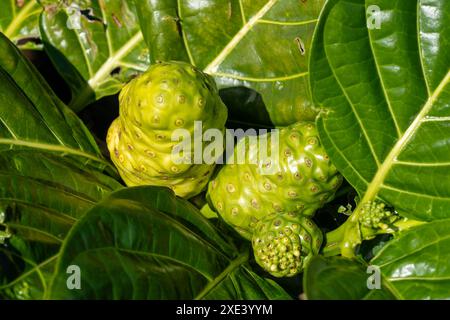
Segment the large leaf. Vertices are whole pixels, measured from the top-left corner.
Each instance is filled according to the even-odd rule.
[[[385,280],[389,282],[392,289],[400,298],[407,299],[450,299],[450,267],[448,262],[450,261],[450,220],[446,219],[447,220],[435,221],[413,229],[399,238],[394,240],[381,250],[378,255],[372,259],[371,264],[379,267]]]
[[[232,112],[232,118],[239,112],[240,121],[247,122],[263,121],[265,117],[259,116],[256,109],[265,104],[270,121],[277,125],[289,124],[301,119],[314,119],[315,113],[313,109],[307,83],[308,63],[312,34],[316,24],[318,15],[324,1],[272,0],[217,0],[213,1],[162,0],[158,1],[136,1],[143,32],[150,49],[150,55],[153,62],[157,60],[186,60],[214,76],[220,88],[226,88],[225,99]],[[230,94],[230,88],[235,89]]]
[[[409,217],[422,220],[431,220],[449,217],[450,209],[450,43],[450,2],[443,0],[422,0],[412,1],[390,0],[332,0],[327,3],[315,35],[310,67],[312,92],[316,103],[325,109],[318,122],[321,139],[334,163],[347,179],[363,196],[361,204],[378,197],[389,203]],[[366,10],[372,5],[377,5],[381,10],[377,16],[381,24],[379,29],[367,27]]]
[[[390,292],[384,288],[376,289],[369,289],[367,285],[367,280],[371,274],[367,274],[367,267],[361,263],[342,257],[332,257],[326,258],[322,256],[317,256],[312,259],[304,273],[304,288],[307,299],[314,300],[350,300],[373,299],[389,299],[396,298]]]
[[[3,0],[0,6],[0,32],[4,33],[9,39],[22,48],[30,48],[34,49],[41,47],[36,40],[40,38],[39,31],[39,16],[42,10],[42,9],[36,0]]]
[[[0,252],[0,259],[4,257],[4,262],[0,268],[3,276],[7,276],[7,274],[15,274],[13,270],[15,266],[21,273],[13,279],[5,279],[0,285],[0,299],[29,300],[33,300],[42,299],[50,282],[55,268],[57,255],[51,257],[39,264],[27,260],[27,269],[23,271],[23,267],[16,265],[15,261],[23,261],[23,257],[9,250],[3,249]]]
[[[91,135],[78,117],[60,101],[37,71],[12,43],[5,36],[0,34],[0,76],[2,85],[0,93],[0,150],[23,148],[45,151],[54,151],[62,154],[73,155],[82,159],[102,164],[101,154]]]
[[[30,269],[43,262],[58,251],[60,244],[75,221],[86,211],[110,192],[122,187],[117,181],[104,173],[104,169],[113,173],[109,163],[104,160],[91,135],[74,113],[57,98],[45,81],[20,52],[4,35],[0,35],[0,81],[2,85],[0,89],[0,207],[1,225],[6,224],[13,236],[7,244],[20,254],[24,264],[20,268],[19,272]],[[6,251],[8,256],[12,255],[11,250],[2,248],[2,252]]]
[[[391,241],[370,261],[369,265],[376,267],[380,270],[381,280],[381,289],[368,290],[366,282],[372,272],[366,274],[367,266],[345,258],[339,257],[326,258],[320,257],[314,258],[309,265],[305,274],[305,287],[308,298],[313,299],[382,299],[395,297],[397,299],[450,299],[450,268],[448,262],[450,258],[450,219],[427,223],[411,230]]]
[[[75,111],[79,111],[89,103],[104,96],[117,93],[126,82],[148,67],[148,50],[144,42],[132,1],[127,0],[72,1],[67,5],[61,1],[46,1],[45,10],[41,17],[41,31],[45,48],[56,68],[71,87],[72,93],[72,101],[70,105]]]
[[[91,210],[78,222],[64,242],[57,264],[55,278],[47,295],[51,298],[102,299],[243,299],[290,298],[278,285],[255,275],[247,266],[248,252],[241,253],[231,244],[224,240],[217,229],[190,203],[176,197],[167,189],[152,187],[139,187],[119,191],[114,193]],[[71,290],[67,288],[67,268],[73,264],[81,269],[81,290]]]

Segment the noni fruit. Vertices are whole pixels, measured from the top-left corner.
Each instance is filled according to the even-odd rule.
[[[217,88],[213,78],[189,64],[182,62],[162,62],[152,66],[144,73],[127,84],[122,90],[119,97],[120,107],[120,115],[112,124],[108,132],[107,143],[111,158],[118,169],[122,178],[128,186],[147,185],[166,186],[170,188],[180,197],[189,198],[201,192],[208,182],[214,168],[214,164],[194,163],[193,158],[194,152],[203,152],[200,150],[194,150],[195,142],[190,143],[190,149],[181,158],[186,158],[182,161],[177,161],[172,149],[181,143],[176,139],[172,139],[172,135],[177,128],[186,130],[194,142],[194,130],[199,124],[202,131],[213,128],[224,132],[227,115],[227,109],[219,97]],[[207,144],[201,142],[202,148]]]
[[[323,240],[323,236],[321,231],[310,218],[291,212],[289,213],[279,213],[268,215],[258,222],[253,235],[252,240],[253,250],[256,262],[263,268],[274,276],[279,277],[288,277],[293,276],[303,271],[310,258],[318,254]]]
[[[245,238],[251,239],[254,228],[259,220],[272,213],[281,212],[295,212],[310,217],[327,202],[331,200],[342,181],[342,177],[330,160],[320,142],[315,124],[311,122],[299,122],[293,125],[279,129],[277,142],[279,156],[277,161],[267,162],[260,160],[256,163],[250,160],[256,158],[259,153],[259,143],[249,143],[249,136],[239,141],[235,148],[236,155],[238,148],[245,149],[246,162],[242,164],[230,164],[229,160],[209,184],[208,189],[208,197],[211,204],[222,218]],[[272,174],[266,174],[261,171],[262,167],[270,167]],[[267,139],[269,147],[272,141],[268,135]],[[276,133],[265,133],[270,136]]]

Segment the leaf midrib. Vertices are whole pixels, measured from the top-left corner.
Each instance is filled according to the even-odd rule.
[[[0,287],[0,291],[4,290],[14,285],[30,276],[34,273],[38,273],[40,279],[42,284],[44,293],[43,295],[45,295],[45,291],[47,290],[47,282],[46,282],[41,270],[44,267],[49,264],[53,261],[57,259],[59,255],[59,253],[45,260],[39,264],[35,264],[34,262],[28,260],[24,261],[34,267],[31,269],[22,274],[18,277],[8,283],[1,286]],[[19,258],[24,259],[22,256],[18,256]]]
[[[172,216],[159,209],[153,208],[145,204],[140,204],[150,212],[154,212],[158,214],[165,219],[169,220],[173,225],[178,227],[183,233],[190,234],[197,243],[201,243],[206,248],[215,254],[225,259],[229,259],[226,254],[215,247],[214,243],[212,243],[208,240],[202,237],[198,234],[191,231],[188,227]]]
[[[223,77],[240,80],[242,81],[261,82],[268,82],[287,81],[292,80],[307,76],[310,72],[303,72],[286,76],[267,78],[257,78],[253,77],[241,76],[236,74],[232,74],[219,72],[215,72],[213,75],[217,77]]]
[[[15,16],[9,25],[6,29],[4,33],[10,39],[28,16],[27,15],[32,9],[35,6],[36,2],[35,0],[32,0],[21,9],[19,13]],[[15,8],[15,4],[13,1],[13,8]]]
[[[257,24],[258,20],[262,18],[277,2],[279,0],[269,0],[251,19],[246,22],[243,26],[236,34],[233,38],[222,50],[216,57],[213,61],[210,62],[208,66],[204,70],[203,72],[211,74],[217,71],[218,67],[242,40],[253,27]]]
[[[139,44],[143,39],[143,35],[141,31],[139,31],[131,37],[121,48],[112,54],[106,61],[97,71],[94,76],[89,79],[88,83],[91,88],[95,90],[99,85],[104,78],[119,64],[121,59],[125,56]]]
[[[68,146],[50,144],[38,142],[33,142],[24,140],[14,139],[10,139],[0,138],[0,145],[5,144],[3,145],[15,146],[30,147],[28,148],[43,150],[51,152],[60,152],[64,154],[68,154],[82,157],[107,166],[108,168],[111,164],[102,159],[98,158],[98,157],[80,150],[67,147]]]
[[[248,253],[244,253],[237,257],[235,260],[231,261],[227,268],[217,276],[211,281],[208,284],[194,299],[194,300],[198,300],[202,299],[209,293],[232,272],[248,260]]]
[[[78,256],[84,254],[95,254],[96,252],[107,251],[111,250],[117,253],[121,253],[120,252],[132,255],[148,257],[158,259],[170,261],[175,264],[183,266],[188,269],[200,275],[209,281],[213,280],[211,276],[184,261],[175,258],[168,255],[161,254],[156,252],[148,251],[142,251],[131,249],[124,248],[113,245],[105,245],[105,246],[90,248],[85,248],[87,249],[75,254]],[[58,255],[58,260],[61,261],[63,253],[62,249]],[[58,266],[54,275],[55,278],[61,266]]]
[[[108,52],[111,57],[114,53],[114,51],[112,46],[111,33],[110,35],[111,28],[107,27],[105,31],[106,41],[107,39],[108,51]],[[107,19],[105,9],[104,10],[105,6],[104,0],[99,0],[101,13],[102,15],[103,21],[106,25]]]
[[[387,156],[379,168],[371,183],[369,184],[367,189],[361,202],[363,204],[372,200],[376,197],[382,186],[385,179],[389,173],[397,158],[415,134],[420,127],[427,114],[430,112],[435,102],[443,91],[445,87],[450,81],[450,69],[447,74],[433,93],[429,98],[422,109],[400,139],[396,143]]]
[[[122,61],[120,60],[123,58],[129,53],[144,39],[141,31],[139,31],[131,38],[117,51],[113,53],[95,73],[87,82],[87,84],[81,88],[81,90],[77,93],[75,98],[73,97],[70,105],[73,110],[77,112],[81,110],[85,105],[86,101],[89,101],[91,95],[96,95],[98,94],[97,90],[105,83],[105,79],[107,79],[111,72],[115,68],[121,65]]]
[[[57,245],[61,244],[63,240],[60,239],[56,236],[46,231],[44,231],[35,227],[30,226],[26,226],[22,224],[8,223],[7,225],[11,228],[17,230],[26,230],[33,234],[38,234],[48,238],[49,239],[53,240],[55,242],[46,242],[41,240],[38,242],[42,243],[45,243]]]
[[[424,277],[416,276],[417,277],[412,277],[396,278],[388,277],[389,281],[393,282],[410,281],[426,281],[430,282],[437,281],[450,281],[450,276],[436,277],[432,278],[428,277]]]
[[[46,215],[47,217],[51,217],[57,219],[62,223],[72,225],[79,220],[70,215],[52,208],[41,205],[34,202],[29,202],[25,200],[21,199],[12,198],[0,197],[1,200],[9,200],[27,207],[33,208],[37,210],[43,211],[42,215]],[[7,221],[2,224],[9,225],[11,224],[7,222]]]
[[[129,253],[127,254],[135,255],[148,256],[154,258],[158,258],[164,260],[168,260],[173,262],[176,264],[181,265],[201,275],[209,281],[211,281],[211,276],[197,269],[193,266],[183,261],[174,258],[168,255],[164,255],[154,252],[149,251],[149,252],[133,250],[134,249],[118,248],[120,247],[109,246],[111,247],[106,247],[91,249],[87,251],[92,251],[104,249],[114,249],[120,252]]]

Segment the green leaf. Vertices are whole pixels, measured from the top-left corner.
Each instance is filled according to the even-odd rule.
[[[42,242],[54,245],[58,248],[65,235],[78,217],[113,190],[122,187],[119,183],[101,173],[94,170],[88,170],[82,166],[53,155],[34,151],[22,150],[12,150],[0,152],[0,201],[1,211],[6,215],[5,222],[14,232],[16,236],[20,236],[22,240]]]
[[[221,283],[209,290],[204,296],[197,295],[196,299],[215,300],[228,300],[232,299],[247,300],[259,300],[263,299],[274,300],[291,300],[291,298],[278,284],[271,280],[263,278],[250,270],[248,266],[243,265],[239,268],[234,269],[231,273],[227,273],[225,278],[221,279]]]
[[[35,41],[30,41],[30,40],[40,39],[39,29],[39,16],[42,11],[42,9],[36,0],[4,0],[1,6],[0,17],[0,32],[4,33],[8,38],[23,49],[39,49],[42,47]]]
[[[372,259],[371,264],[379,267],[385,281],[390,283],[390,287],[395,291],[396,295],[404,299],[450,299],[450,269],[448,263],[450,260],[450,219],[443,220],[431,222],[413,229],[407,232],[402,236],[392,241],[379,252],[377,256]]]
[[[262,279],[247,269],[248,253],[239,254],[236,248],[222,237],[216,228],[190,203],[176,197],[169,189],[153,187],[140,187],[121,190],[114,193],[91,210],[77,223],[65,240],[58,261],[54,280],[47,297],[55,299],[73,298],[78,299],[215,299],[243,299],[290,298],[276,283]],[[78,266],[81,271],[81,290],[68,290],[66,269],[72,265]]]
[[[49,86],[34,67],[4,35],[0,35],[0,77],[2,84],[0,92],[0,150],[19,149],[25,148],[35,150],[56,152],[62,154],[72,155],[88,161],[106,165],[92,136],[79,118],[58,99]]]
[[[238,114],[250,115],[245,121],[262,121],[268,117],[260,114],[266,112],[271,122],[277,125],[287,125],[302,119],[314,119],[316,113],[312,106],[307,80],[311,38],[324,1],[270,0],[227,0],[205,1],[194,5],[188,0],[162,0],[158,1],[136,1],[142,30],[149,47],[152,61],[182,59],[188,61],[214,76],[221,89],[236,89],[226,101],[232,112],[232,117],[244,121]],[[267,110],[258,110],[265,104]]]
[[[304,275],[305,291],[309,299],[406,299],[410,300],[429,299],[449,299],[450,285],[450,270],[448,264],[450,260],[450,219],[426,223],[417,227],[412,228],[386,244],[368,264],[380,272],[381,290],[368,290],[367,285],[368,277],[374,274],[372,270],[367,274],[367,265],[342,257],[333,257],[329,258],[319,257],[314,258],[308,266]]]
[[[104,172],[116,173],[110,164],[104,160],[93,138],[78,117],[57,98],[48,85],[31,64],[22,56],[20,52],[4,35],[0,35],[0,81],[2,85],[0,89],[0,206],[1,226],[6,225],[13,236],[7,244],[17,251],[24,264],[18,272],[26,272],[56,254],[62,241],[76,220],[96,203],[112,191],[123,186]],[[25,282],[20,282],[17,286],[22,286]]]
[[[146,70],[149,62],[148,50],[143,40],[134,6],[131,0],[101,0],[99,1],[73,1],[68,5],[58,1],[47,1],[44,12],[41,17],[41,31],[44,44],[46,50],[56,68],[69,85],[72,91],[72,99],[70,107],[76,111],[80,111],[88,104],[104,96],[115,94],[121,89],[124,84],[139,73]]]
[[[327,3],[315,34],[310,66],[310,81],[315,102],[325,109],[318,121],[321,139],[334,163],[347,179],[363,197],[361,203],[365,203],[377,197],[392,205],[408,217],[420,220],[442,219],[449,217],[450,197],[450,128],[448,124],[450,119],[450,46],[447,40],[450,36],[450,2],[443,0],[402,1],[398,0],[332,0]],[[379,29],[367,27],[366,11],[370,5],[377,5],[381,11],[377,16],[381,24]]]
[[[371,273],[366,273],[367,267],[356,261],[341,257],[332,257],[326,258],[322,256],[316,256],[309,263],[304,273],[304,288],[307,299],[314,300],[350,300],[373,299],[382,300],[395,298],[391,293],[382,286],[381,289],[374,289],[370,290],[366,284]]]
[[[49,284],[55,268],[57,255],[51,257],[39,264],[29,261],[28,261],[30,268],[11,281],[10,281],[3,285],[0,284],[0,297],[7,299],[32,300],[42,299],[47,289],[47,285]],[[11,251],[1,248],[0,251],[0,257],[2,253],[9,258],[8,262],[9,266],[14,265],[13,259]],[[12,270],[3,270],[10,273]],[[23,259],[22,257],[18,256],[17,259]],[[0,271],[3,271],[1,267]]]

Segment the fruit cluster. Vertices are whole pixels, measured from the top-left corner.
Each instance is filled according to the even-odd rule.
[[[301,122],[258,137],[269,143],[265,146],[277,153],[261,160],[260,143],[251,143],[250,137],[245,137],[237,143],[233,157],[243,150],[246,158],[242,164],[225,164],[213,179],[209,182],[214,170],[214,164],[186,162],[180,164],[173,161],[173,149],[180,143],[170,138],[176,129],[184,129],[193,136],[196,121],[201,121],[203,130],[215,128],[224,133],[227,111],[218,94],[218,90],[212,78],[187,63],[172,62],[153,65],[143,74],[129,83],[120,93],[120,116],[112,124],[108,133],[107,142],[111,157],[127,185],[153,185],[170,187],[179,197],[189,198],[200,193],[207,187],[207,198],[219,216],[245,238],[252,241],[256,262],[276,277],[292,276],[302,271],[309,258],[317,254],[322,243],[322,233],[312,220],[314,213],[332,198],[342,182],[342,177],[332,163],[321,145],[315,125],[310,122]],[[194,150],[192,146],[183,156],[191,159]],[[272,139],[275,133],[277,139]]]

